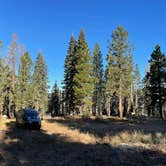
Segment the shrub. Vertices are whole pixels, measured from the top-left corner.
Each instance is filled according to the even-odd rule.
[[[89,119],[90,117],[90,112],[88,111],[84,111],[82,115],[82,118],[85,119]]]

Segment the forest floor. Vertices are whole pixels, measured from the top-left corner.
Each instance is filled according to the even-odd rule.
[[[17,166],[21,165],[30,166],[54,166],[58,165],[73,166],[95,166],[99,165],[104,166],[109,165],[114,166],[120,165],[135,166],[139,165],[148,166],[166,166],[166,121],[164,120],[150,119],[138,120],[121,120],[117,118],[95,118],[83,119],[76,117],[74,118],[62,118],[46,119],[42,121],[42,127],[40,131],[21,128],[17,128],[15,124],[15,120],[9,120],[2,118],[0,120],[0,166]]]

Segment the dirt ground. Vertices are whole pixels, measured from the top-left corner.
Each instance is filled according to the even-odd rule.
[[[93,119],[93,118],[84,120],[80,118],[56,118],[54,119],[42,120],[42,127],[40,131],[22,128],[17,128],[15,124],[15,120],[0,119],[0,166],[17,166],[21,165],[30,166],[83,166],[108,166],[106,165],[115,166],[119,165],[126,166],[124,165],[135,166],[166,166],[166,121],[162,120],[155,120],[155,119],[139,121],[132,121],[113,119],[106,118],[104,119]]]

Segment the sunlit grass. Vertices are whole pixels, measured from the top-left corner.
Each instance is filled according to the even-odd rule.
[[[123,132],[121,132],[112,136],[108,136],[110,135],[108,134],[102,139],[101,140],[102,143],[108,143],[112,145],[116,145],[116,146],[122,143],[135,143],[152,144],[166,144],[166,134],[158,133],[153,135],[151,134],[146,134],[140,131],[135,131],[131,132],[125,131]]]
[[[101,132],[104,132],[104,129],[98,127],[104,124],[104,125],[109,128],[109,132],[105,132],[103,137],[100,137],[92,132],[90,132],[92,128],[90,120],[86,125],[86,121],[82,120],[83,119],[76,117],[78,118],[71,118],[71,120],[75,121],[73,127],[60,123],[57,121],[53,121],[55,122],[51,123],[46,120],[42,121],[42,128],[41,132],[45,132],[49,135],[57,135],[57,141],[62,141],[78,143],[85,144],[94,144],[92,145],[99,144],[106,144],[111,146],[115,146],[117,147],[123,145],[123,144],[133,146],[138,145],[136,146],[143,147],[147,146],[149,147],[151,146],[166,145],[166,133],[157,132],[153,133],[149,132],[147,133],[137,129],[130,131],[126,128],[122,131],[111,130],[117,125],[115,124],[119,124],[119,119],[113,118],[107,119],[104,117],[92,117],[91,120],[96,122],[94,123],[93,129],[97,130],[101,130]],[[8,128],[7,124],[14,121],[15,120],[10,120],[1,118],[3,119],[0,119],[0,130],[7,130]],[[52,143],[55,141],[52,139],[46,140],[41,138],[36,135],[33,139],[32,143]],[[87,131],[85,130],[84,132],[78,129],[83,125],[84,125],[85,128],[87,124],[88,129]],[[106,120],[111,121],[109,120],[115,121],[115,122],[114,126],[111,126],[108,122],[103,120]],[[12,140],[6,139],[6,143],[17,142],[18,140],[16,139]],[[65,121],[64,117],[63,120]]]

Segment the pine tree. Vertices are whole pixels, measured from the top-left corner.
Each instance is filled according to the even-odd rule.
[[[3,107],[9,111],[6,112],[10,112],[8,114],[8,117],[14,116],[15,109],[15,105],[16,101],[15,102],[16,91],[15,87],[16,79],[17,70],[18,66],[18,62],[19,56],[23,54],[24,50],[24,47],[18,44],[18,38],[16,34],[13,34],[12,37],[12,41],[10,45],[8,46],[7,55],[5,59],[4,66],[4,71],[8,72],[6,73],[7,83],[5,88],[4,86],[5,95],[7,95],[4,100],[5,102],[5,107]],[[7,105],[8,103],[8,107]]]
[[[15,97],[17,108],[18,109],[26,108],[29,107],[33,107],[33,98],[31,98],[31,94],[34,93],[31,91],[32,77],[32,62],[31,57],[30,57],[28,52],[26,52],[21,58],[20,60],[21,62],[19,66],[18,77],[16,85],[16,93]]]
[[[16,34],[13,34],[12,37],[12,42],[10,46],[8,46],[7,58],[8,64],[10,68],[12,76],[12,87],[13,91],[15,87],[15,80],[16,72],[15,74],[16,70],[16,62],[17,58],[18,44],[17,42],[18,38]]]
[[[149,110],[149,114],[151,111],[154,112],[154,108],[157,106],[161,118],[164,118],[164,114],[163,112],[162,105],[164,104],[166,96],[166,86],[165,88],[166,80],[166,59],[165,54],[161,53],[160,46],[156,44],[155,49],[151,55],[151,59],[149,61],[149,65],[150,65],[149,69],[150,69],[148,73],[147,71],[146,78],[146,89],[147,95],[150,99],[151,103],[147,104],[147,109]]]
[[[105,76],[105,95],[107,115],[110,115],[111,112],[110,107],[111,107],[110,104],[111,97],[113,101],[115,97],[116,99],[116,73],[117,75],[116,71],[115,56],[112,55],[110,49],[109,50],[109,51],[107,55],[107,61],[108,63],[106,67]],[[117,112],[115,107],[112,111],[112,115],[113,114],[114,114],[113,112]]]
[[[73,79],[74,81],[73,89],[75,94],[75,98],[74,103],[80,111],[84,111],[84,112],[89,111],[90,111],[92,104],[92,96],[93,86],[92,71],[92,67],[89,50],[88,45],[85,38],[83,29],[82,31],[81,29],[77,44],[76,53],[76,64],[75,68],[76,72]],[[80,109],[81,107],[81,110]]]
[[[116,94],[119,98],[119,115],[122,119],[124,111],[123,106],[123,101],[124,97],[129,96],[130,92],[130,87],[132,79],[131,75],[132,71],[132,54],[131,50],[132,50],[128,43],[128,33],[122,26],[118,26],[118,27],[112,34],[112,42],[109,46],[109,52],[107,58],[108,63],[106,71],[106,86],[108,95],[112,95],[116,93]]]
[[[14,104],[13,101],[14,101],[13,98],[14,95],[12,87],[12,73],[8,65],[5,64],[2,69],[3,69],[3,74],[2,78],[3,82],[3,113],[5,116],[6,114],[8,118],[10,118],[14,116],[13,108],[12,110]]]
[[[136,64],[134,69],[133,72],[133,87],[135,98],[135,105],[134,103],[135,107],[135,110],[134,108],[135,113],[138,111],[139,93],[141,90],[141,86],[140,88],[141,84],[141,81],[139,69],[138,64]]]
[[[66,111],[69,115],[71,112],[74,113],[74,91],[73,87],[74,81],[73,79],[76,72],[75,71],[75,59],[76,43],[74,37],[75,36],[71,36],[69,44],[69,46],[67,54],[65,61],[64,70],[64,82],[63,80],[64,88],[63,86],[65,94]]]
[[[60,114],[60,91],[58,87],[56,81],[55,83],[52,90],[49,101],[49,111],[47,112],[51,113],[51,115],[52,117],[57,116],[61,115]]]
[[[34,69],[33,79],[33,83],[35,88],[34,94],[35,92],[35,108],[39,110],[43,118],[44,112],[46,112],[48,104],[48,99],[47,82],[47,69],[42,53],[40,52],[37,57]]]
[[[99,116],[101,113],[102,108],[103,104],[104,85],[103,72],[103,63],[102,56],[99,45],[98,46],[97,42],[94,48],[92,60],[93,69],[92,74],[94,81],[93,99],[93,104],[92,109],[93,115],[96,115],[97,112]]]

